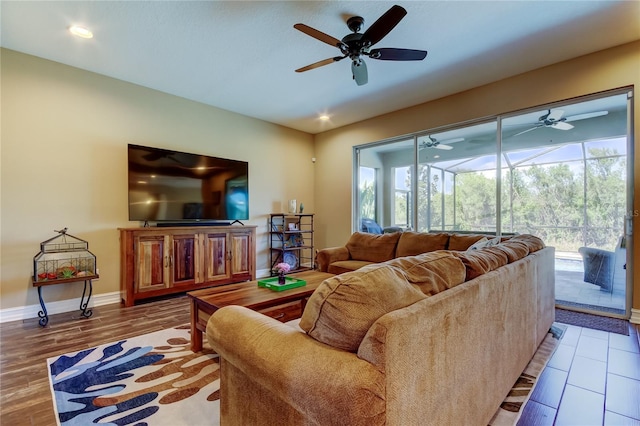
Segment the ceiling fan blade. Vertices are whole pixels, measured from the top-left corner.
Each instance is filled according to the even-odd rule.
[[[521,132],[514,134],[512,137],[521,135],[534,130],[539,128],[542,126],[536,126],[531,128],[530,128]]]
[[[567,117],[564,121],[574,121],[592,118],[607,115],[609,111],[596,111],[598,112],[593,112],[589,113],[579,114]]]
[[[318,40],[328,44],[335,47],[340,47],[344,43],[338,39],[306,25],[301,23],[294,24],[294,28]]]
[[[369,56],[374,59],[384,60],[401,61],[406,61],[423,60],[427,55],[427,51],[408,49],[388,48],[372,49]]]
[[[369,27],[363,34],[362,39],[367,40],[373,45],[383,39],[403,18],[408,13],[402,6],[394,5]]]
[[[561,119],[565,111],[556,109],[557,110],[551,110],[547,115],[545,118],[545,120],[557,121]]]
[[[320,67],[326,65],[339,61],[345,58],[346,56],[339,56],[331,58],[325,59],[295,70],[295,72],[303,72]]]
[[[357,84],[359,86],[367,84],[368,80],[368,75],[366,65],[362,59],[352,61],[352,69],[353,77]]]
[[[552,124],[551,127],[562,130],[569,130],[574,128],[574,126],[570,124],[563,121],[559,121]]]
[[[436,145],[432,147],[434,148],[444,150],[452,150],[453,148],[452,146],[441,144],[443,143],[441,143]]]
[[[465,138],[463,137],[457,137],[459,138],[454,138],[445,140],[440,142],[442,144],[446,144],[460,142],[465,140]]]

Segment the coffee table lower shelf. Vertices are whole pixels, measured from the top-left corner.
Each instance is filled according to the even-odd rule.
[[[290,276],[307,282],[305,286],[277,292],[263,287],[259,287],[257,280],[194,291],[187,293],[190,299],[191,317],[191,349],[195,352],[202,350],[203,338],[209,317],[217,310],[225,306],[235,305],[244,306],[284,322],[301,317],[307,299],[324,280],[335,275],[332,274],[315,271],[307,271],[290,275]]]

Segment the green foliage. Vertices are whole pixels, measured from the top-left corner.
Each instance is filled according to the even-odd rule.
[[[502,173],[501,210],[502,232],[532,233],[541,237],[547,244],[555,246],[559,251],[576,251],[580,246],[587,245],[611,250],[622,232],[626,205],[626,158],[613,150],[601,149],[590,149],[586,162],[574,161],[544,166],[536,165],[518,168]],[[453,208],[454,197],[452,193],[443,193],[439,171],[428,178],[428,168],[424,166],[419,169],[418,210],[419,227],[426,231],[429,210],[427,200],[431,201],[431,229],[482,231],[495,231],[495,224],[497,178],[486,172],[474,172],[458,173],[455,182],[455,222]],[[445,206],[444,225],[442,219],[442,202]]]
[[[477,173],[466,173],[458,175],[456,182],[456,213],[458,229],[463,230],[486,231],[495,231],[496,193],[496,178],[486,176],[486,174],[475,172]]]
[[[361,186],[360,193],[360,217],[365,218],[376,219],[375,204],[375,190],[373,182],[366,182]]]

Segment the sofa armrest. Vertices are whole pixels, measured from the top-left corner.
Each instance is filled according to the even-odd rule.
[[[246,376],[248,382],[257,384],[305,416],[320,424],[377,424],[384,420],[385,402],[383,374],[368,362],[359,358],[353,353],[342,351],[316,341],[299,330],[264,315],[240,306],[228,306],[218,310],[209,318],[206,333],[212,348],[224,359],[221,379],[224,383],[224,363],[228,362]],[[251,389],[243,389],[246,394],[251,395]]]
[[[319,271],[324,272],[328,272],[328,268],[331,263],[338,261],[350,260],[350,254],[348,249],[344,246],[340,247],[326,248],[321,250],[317,253],[316,260],[317,265]]]

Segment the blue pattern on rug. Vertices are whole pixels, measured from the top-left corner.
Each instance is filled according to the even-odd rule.
[[[136,408],[145,406],[155,400],[158,396],[158,392],[150,392],[133,398],[123,403],[105,407],[94,406],[93,402],[96,397],[108,395],[118,392],[125,388],[124,380],[134,375],[130,371],[153,364],[163,359],[164,355],[150,353],[154,348],[150,346],[132,348],[120,355],[123,350],[122,346],[127,340],[123,340],[114,344],[107,346],[99,360],[82,364],[83,360],[99,348],[82,351],[71,357],[63,355],[51,364],[50,371],[60,420],[63,425],[72,420],[86,424],[94,424],[106,417],[128,412]],[[145,408],[111,421],[114,425],[126,425],[136,423],[141,426],[148,424],[140,422],[159,410],[158,406]]]
[[[195,353],[190,350],[190,325],[163,330],[48,359],[51,387],[58,423],[62,426],[82,426],[97,424],[146,426],[153,425],[184,425],[219,424],[219,356],[208,347]]]

